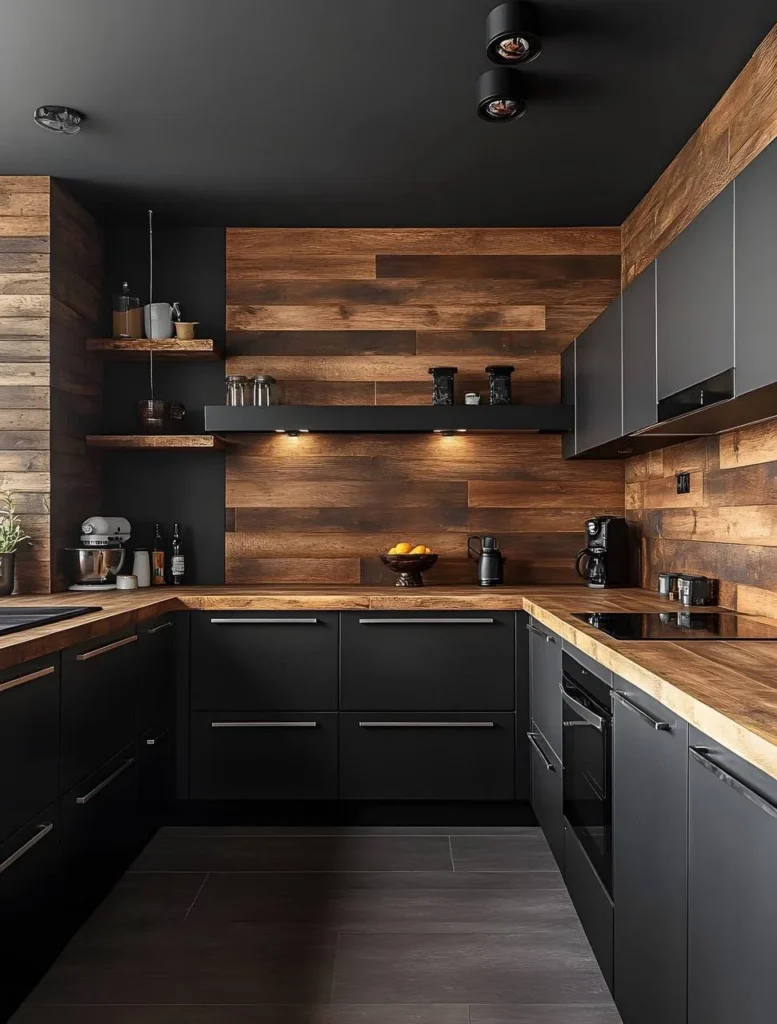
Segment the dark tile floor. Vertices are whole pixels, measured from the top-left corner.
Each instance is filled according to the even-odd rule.
[[[459,829],[289,829],[285,828],[163,828],[68,946],[14,1018],[14,1024],[588,1024],[620,1024],[618,1017],[542,834],[535,828]]]

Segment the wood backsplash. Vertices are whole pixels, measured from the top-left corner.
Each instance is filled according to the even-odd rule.
[[[658,572],[684,570],[721,579],[721,603],[748,612],[777,615],[777,418],[717,436],[691,441],[627,460],[626,469],[626,512],[642,542],[643,586],[655,587]],[[690,472],[691,490],[686,494],[676,494],[675,473]]]
[[[270,373],[280,381],[280,400],[287,404],[429,404],[431,391],[430,365],[458,365],[457,398],[470,389],[487,393],[486,364],[506,361],[515,365],[514,401],[541,403],[559,401],[559,353],[619,292],[620,230],[606,229],[230,229],[227,234],[227,373]],[[442,555],[429,580],[454,583],[473,579],[474,567],[466,561],[466,535],[487,532],[499,535],[507,558],[508,582],[572,583],[574,555],[581,545],[583,519],[594,513],[623,514],[623,463],[564,463],[558,435],[472,435],[448,437],[429,435],[304,435],[297,438],[243,435],[226,459],[226,582],[394,582],[376,556],[398,540],[425,543]]]

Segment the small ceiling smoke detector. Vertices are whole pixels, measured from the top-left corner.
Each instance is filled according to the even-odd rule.
[[[477,110],[480,117],[489,122],[514,121],[526,113],[526,103],[521,94],[521,77],[519,72],[506,68],[495,68],[483,73],[478,80],[478,101]]]
[[[520,63],[527,63],[535,59],[541,52],[541,43],[536,31],[536,13],[530,3],[502,3],[489,13],[486,26],[486,37],[487,55],[492,62],[504,65],[514,65]]]
[[[74,109],[61,106],[45,105],[35,109],[34,120],[36,124],[49,130],[65,134],[77,134],[81,129],[81,124],[85,119],[85,115]]]

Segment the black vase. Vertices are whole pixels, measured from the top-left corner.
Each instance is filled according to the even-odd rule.
[[[0,596],[8,596],[12,594],[14,588],[15,578],[15,552],[9,552],[5,553],[0,553]]]

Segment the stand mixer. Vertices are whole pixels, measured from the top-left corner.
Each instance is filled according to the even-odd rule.
[[[126,518],[94,516],[87,519],[81,524],[81,547],[66,549],[69,561],[69,573],[76,580],[68,589],[75,591],[91,591],[116,589],[116,576],[123,566],[126,554],[125,547],[131,536],[131,526]]]

